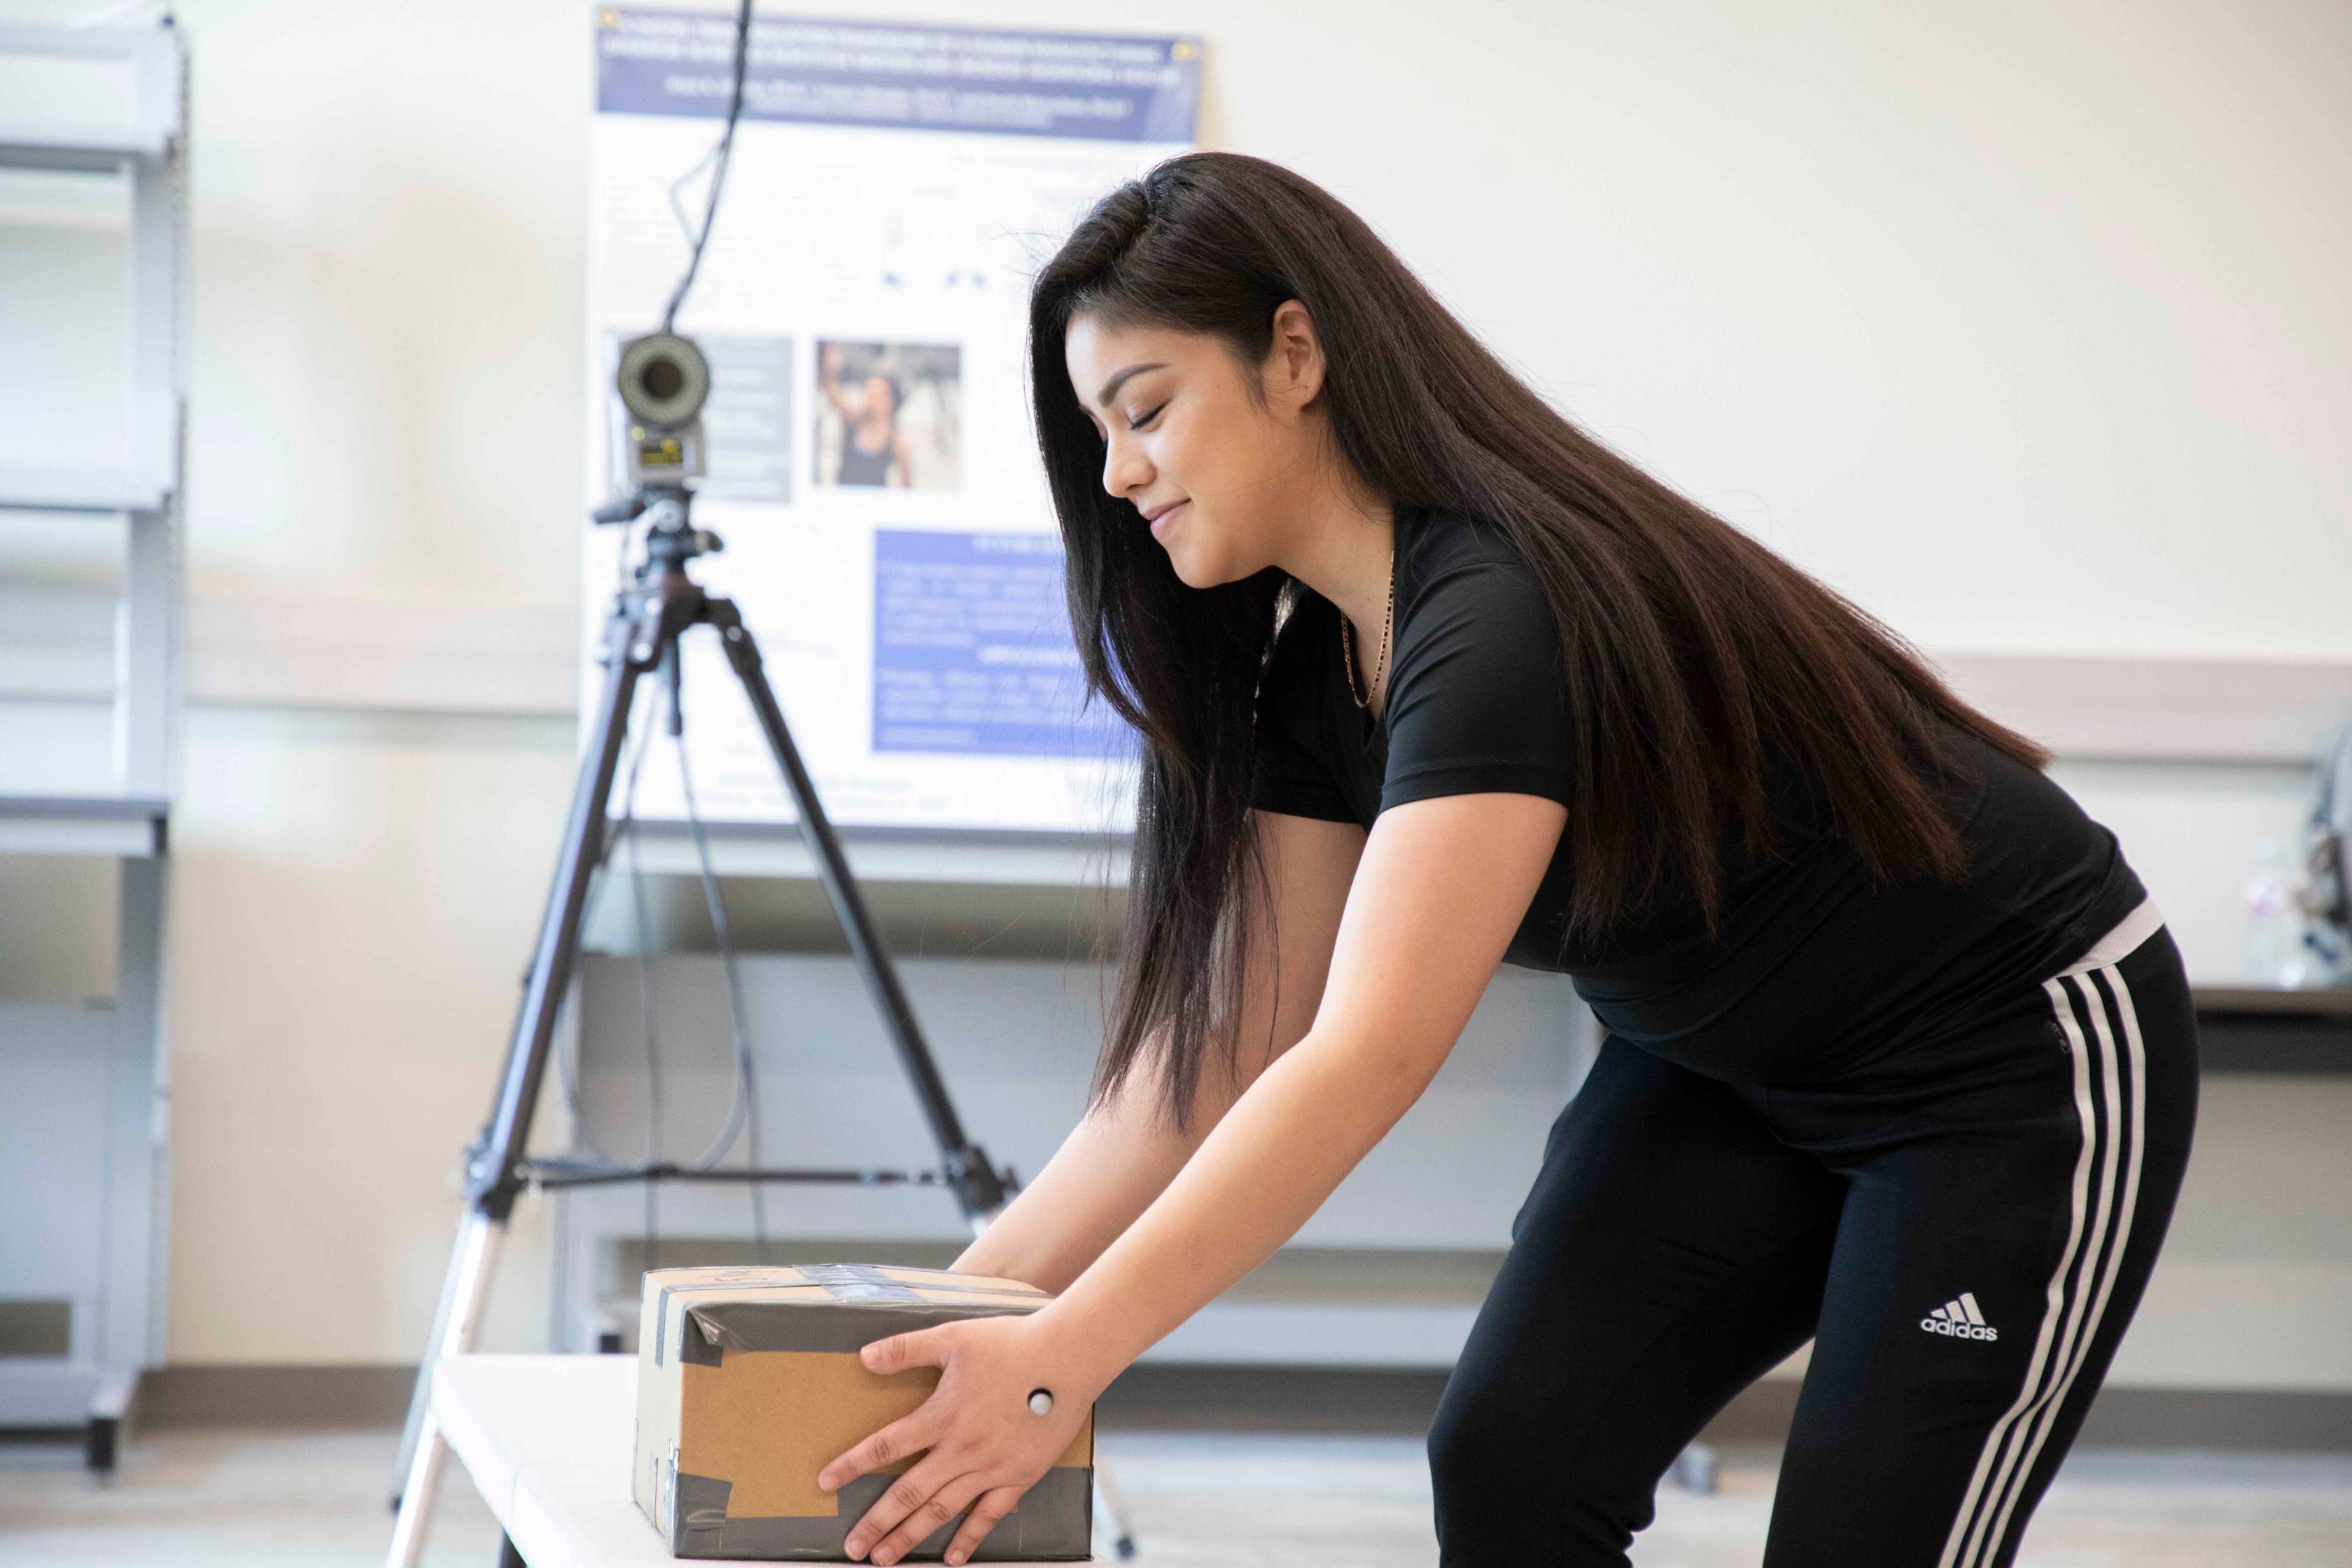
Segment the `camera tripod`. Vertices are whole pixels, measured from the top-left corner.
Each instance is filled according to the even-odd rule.
[[[601,649],[605,679],[591,742],[583,752],[551,889],[490,1117],[467,1154],[466,1209],[412,1400],[396,1468],[391,1568],[411,1568],[418,1561],[446,1449],[429,1405],[433,1370],[439,1359],[471,1350],[511,1212],[524,1191],[632,1181],[695,1180],[762,1184],[945,1184],[977,1235],[1004,1205],[1012,1182],[965,1133],[764,672],[758,647],[733,602],[706,594],[686,572],[691,559],[723,547],[716,536],[689,525],[690,494],[682,484],[656,484],[596,513],[599,522],[624,523],[650,515],[644,557],[608,615]],[[576,967],[590,884],[608,846],[608,808],[639,681],[655,675],[669,681],[673,717],[681,671],[678,638],[696,626],[714,628],[798,811],[799,825],[853,955],[941,1153],[940,1169],[915,1173],[850,1169],[704,1169],[665,1163],[614,1166],[527,1159],[525,1150],[562,1005]],[[1114,1506],[1112,1515],[1123,1557],[1132,1549]]]

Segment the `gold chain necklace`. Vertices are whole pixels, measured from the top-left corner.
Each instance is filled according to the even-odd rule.
[[[1350,621],[1343,611],[1340,616],[1340,632],[1343,652],[1343,666],[1350,696],[1360,710],[1369,710],[1370,694],[1358,691]],[[1389,649],[1393,607],[1394,574],[1392,545],[1390,567],[1388,594],[1381,643],[1376,663],[1368,683],[1370,689],[1378,689],[1384,671]]]

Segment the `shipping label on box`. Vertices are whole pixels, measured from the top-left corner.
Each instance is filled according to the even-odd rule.
[[[678,1557],[846,1561],[845,1535],[917,1454],[825,1494],[815,1479],[825,1462],[920,1405],[936,1387],[940,1370],[923,1366],[884,1377],[866,1369],[856,1353],[868,1342],[952,1320],[1032,1312],[1053,1298],[1019,1281],[940,1270],[866,1264],[802,1264],[796,1266],[664,1269],[645,1274],[640,1325],[638,1407],[633,1473],[635,1500]],[[973,1561],[1086,1559],[1090,1554],[1094,1417],[1091,1411],[1069,1447],[980,1544]],[[965,1517],[961,1513],[906,1555],[939,1559]]]

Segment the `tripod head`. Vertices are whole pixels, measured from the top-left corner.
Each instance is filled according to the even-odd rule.
[[[649,513],[654,514],[644,543],[645,556],[633,569],[634,578],[641,584],[656,578],[685,575],[685,564],[700,554],[722,552],[725,542],[714,531],[690,526],[691,491],[679,483],[655,483],[641,488],[590,513],[595,524],[625,526]]]

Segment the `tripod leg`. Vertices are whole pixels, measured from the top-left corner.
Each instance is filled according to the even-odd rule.
[[[604,849],[607,804],[624,745],[636,682],[674,645],[678,629],[691,623],[700,602],[699,591],[680,578],[622,595],[606,623],[604,660],[607,677],[598,711],[595,739],[583,757],[562,841],[491,1116],[469,1153],[467,1176],[468,1210],[459,1234],[433,1339],[425,1349],[395,1472],[398,1512],[394,1563],[413,1563],[419,1550],[442,1448],[430,1415],[429,1387],[436,1361],[470,1348],[497,1247],[524,1181],[521,1163],[562,1005],[574,968],[589,884]]]
[[[505,1238],[506,1224],[470,1210],[461,1225],[445,1291],[444,1316],[420,1369],[419,1387],[425,1391],[423,1410],[411,1412],[415,1436],[401,1490],[387,1568],[413,1568],[419,1560],[435,1502],[446,1448],[429,1405],[429,1387],[434,1365],[443,1357],[466,1352],[475,1342],[499,1244]]]
[[[1113,1485],[1108,1469],[1097,1452],[1093,1472],[1096,1498],[1110,1525],[1114,1552],[1119,1561],[1129,1561],[1136,1555],[1137,1544],[1123,1500]]]
[[[966,1137],[838,840],[766,679],[757,646],[731,601],[710,597],[703,606],[702,618],[719,629],[728,658],[751,703],[764,737],[797,808],[803,836],[814,852],[817,868],[855,959],[942,1152],[944,1164],[968,1221],[977,1229],[1008,1200],[1001,1177],[981,1149]]]
[[[462,1285],[469,1272],[467,1262],[472,1243],[474,1215],[469,1211],[461,1222],[435,1318],[404,1424],[403,1437],[394,1460],[392,1510],[397,1515],[406,1491],[404,1482],[428,1409],[431,1383],[428,1370],[445,1344],[449,1343],[449,1327]]]

